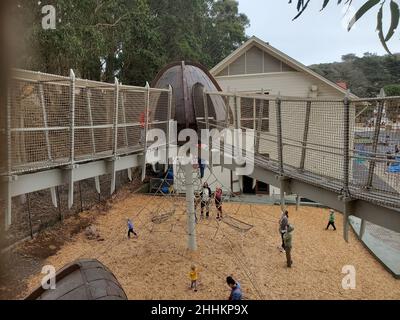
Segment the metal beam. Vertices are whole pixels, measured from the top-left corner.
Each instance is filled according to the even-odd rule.
[[[43,190],[63,185],[70,182],[69,170],[65,170],[61,168],[23,175],[16,176],[8,183],[10,190],[10,197],[14,197],[20,195]],[[108,174],[110,174],[113,169],[110,165],[111,162],[107,160],[101,160],[80,165],[74,169],[73,182],[76,182]],[[115,171],[122,171],[129,168],[140,167],[143,162],[143,155],[128,155],[130,156],[120,157],[115,163]]]

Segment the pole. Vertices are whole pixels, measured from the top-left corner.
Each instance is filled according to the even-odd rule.
[[[277,143],[279,166],[280,191],[280,196],[281,210],[284,211],[285,209],[285,190],[284,175],[283,152],[283,143],[282,128],[281,99],[279,95],[276,101],[276,111],[277,139]]]
[[[194,196],[193,173],[193,168],[190,162],[184,165],[185,177],[186,200],[187,204],[188,224],[188,249],[192,251],[197,251],[196,234],[196,220],[195,215]]]
[[[35,238],[34,237],[33,233],[33,229],[31,215],[30,200],[30,196],[28,192],[27,196],[27,200],[28,214],[29,223],[30,233],[31,239]]]

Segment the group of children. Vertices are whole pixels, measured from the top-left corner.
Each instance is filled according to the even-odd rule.
[[[201,210],[200,218],[203,219],[204,217],[204,208],[206,212],[206,217],[208,220],[210,213],[210,205],[213,198],[217,209],[217,220],[221,220],[223,218],[222,207],[223,196],[223,192],[221,187],[217,186],[214,195],[213,195],[210,187],[206,181],[202,187],[201,191],[195,194],[195,209],[197,210],[198,205],[200,204]],[[196,222],[197,220],[197,214],[196,216]]]

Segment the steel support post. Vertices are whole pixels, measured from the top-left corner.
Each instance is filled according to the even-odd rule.
[[[283,144],[282,125],[281,103],[282,103],[280,96],[276,100],[276,115],[277,137],[277,147],[279,166],[279,177],[281,182],[280,185],[280,199],[281,207],[282,211],[285,210],[286,205],[285,202],[285,190],[284,175],[283,152]]]
[[[114,99],[114,122],[113,129],[114,127],[113,152],[112,164],[111,181],[111,187],[110,191],[111,195],[115,192],[116,188],[116,162],[118,157],[117,153],[118,149],[118,133],[119,111],[119,83],[117,78],[115,78]]]
[[[305,163],[307,148],[309,132],[310,123],[311,115],[311,108],[312,104],[311,101],[308,101],[306,107],[305,122],[303,138],[302,149],[301,159],[300,164],[300,168],[299,166],[300,171],[304,171],[305,167]]]
[[[383,112],[385,104],[384,100],[382,100],[378,102],[378,110],[374,133],[372,149],[372,154],[369,155],[369,157],[376,158],[377,149],[378,149],[379,138],[380,134]],[[376,165],[376,161],[374,160],[370,160],[370,162],[368,174],[368,178],[366,188],[369,189],[372,187],[374,174]],[[384,91],[382,95],[381,93],[382,98],[384,98]]]
[[[68,182],[69,186],[68,191],[68,208],[71,209],[73,205],[74,199],[74,170],[76,166],[75,163],[75,94],[76,78],[74,73],[72,69],[70,71],[70,165],[68,169]]]
[[[41,82],[39,85],[39,89],[40,103],[41,105],[43,122],[45,130],[45,138],[48,157],[48,159],[51,163],[52,159],[51,148],[50,140],[48,126],[48,121],[46,107],[44,92],[43,85]],[[53,205],[57,208],[57,201],[56,192],[55,188],[50,188],[51,197]]]
[[[348,93],[345,98],[343,103],[344,109],[344,142],[343,147],[344,151],[343,158],[343,192],[341,198],[344,203],[344,230],[343,228],[345,242],[348,242],[349,222],[349,217],[351,214],[351,207],[352,201],[349,190],[350,168],[350,102],[351,104]]]
[[[125,96],[120,90],[121,103],[122,119],[122,120],[125,127],[124,130],[125,146],[128,151],[129,148],[128,133],[127,120],[126,116],[125,99],[124,100]],[[132,181],[132,169],[128,167],[127,172],[129,181]]]
[[[149,127],[149,121],[150,101],[150,95],[151,89],[149,84],[147,81],[146,86],[145,109],[145,118],[144,139],[144,155],[143,160],[144,160],[142,168],[142,176],[141,178],[143,182],[146,176],[147,155],[148,144],[147,143],[147,135]]]
[[[91,102],[91,90],[87,89],[86,95],[87,101],[87,109],[89,120],[89,121],[91,128],[90,132],[91,132],[92,151],[94,157],[96,154],[96,142],[95,137],[93,117],[92,113]],[[100,185],[100,180],[98,176],[94,178],[95,180],[95,187],[98,194],[102,193],[101,192]]]
[[[7,91],[6,114],[6,122],[7,156],[7,175],[2,182],[4,185],[4,194],[5,224],[5,228],[6,232],[10,227],[12,222],[12,199],[10,189],[10,184],[13,178],[12,175],[12,150],[11,139],[12,141],[11,132],[11,91],[9,87]]]
[[[210,136],[209,114],[208,103],[208,99],[209,95],[204,91],[203,92],[203,97],[204,111],[205,123],[207,134],[206,133],[207,139],[207,147],[210,149],[208,150],[212,150],[213,146],[213,142]],[[212,152],[208,160],[209,169],[212,175],[213,171],[213,159]]]
[[[188,218],[187,216],[188,240],[188,249],[192,251],[197,251],[196,232],[196,221],[194,201],[194,195],[193,172],[193,165],[189,162],[188,164],[184,164],[185,180],[186,197],[187,207],[187,212]]]
[[[166,152],[165,165],[165,171],[167,171],[169,167],[170,152],[171,136],[171,128],[173,123],[172,114],[173,93],[173,90],[171,85],[169,85],[168,90],[168,110],[167,119],[168,123],[167,128],[167,139],[165,148]]]

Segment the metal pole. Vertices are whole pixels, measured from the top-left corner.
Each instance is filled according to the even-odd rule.
[[[142,170],[142,180],[143,182],[146,176],[147,153],[147,147],[148,149],[147,140],[147,136],[149,124],[149,120],[150,102],[150,86],[148,82],[146,84],[146,89],[145,108],[145,118],[144,147],[144,155],[143,159],[144,159]]]
[[[189,250],[193,251],[197,251],[196,232],[196,221],[194,201],[194,196],[193,173],[193,168],[191,163],[184,165],[185,177],[185,182],[186,196],[188,221],[187,225],[188,229],[188,246]]]
[[[277,136],[277,147],[279,166],[279,174],[283,176],[284,172],[283,155],[283,147],[282,126],[282,121],[281,106],[281,102],[282,104],[280,97],[277,97],[276,102],[276,116]]]
[[[380,100],[378,104],[378,112],[376,121],[375,126],[372,149],[372,157],[376,157],[377,150],[378,148],[379,138],[380,134],[382,117],[385,104],[384,100]],[[370,162],[368,174],[368,178],[366,188],[369,189],[372,187],[373,181],[374,171],[375,173],[376,162],[375,160],[371,160]],[[385,93],[382,89],[381,93],[381,97],[384,98]]]
[[[30,197],[29,193],[25,196],[27,196],[27,200],[28,214],[29,224],[30,230],[30,234],[32,240],[34,238],[33,231],[31,215],[30,201]]]
[[[56,192],[58,201],[58,209],[61,223],[62,221],[63,223],[63,216],[61,206],[61,199],[58,185],[56,188]]]
[[[169,85],[168,90],[169,88],[168,97],[168,113],[167,117],[168,122],[167,133],[166,152],[166,171],[168,170],[169,164],[170,153],[171,133],[171,127],[173,119],[172,118],[172,110],[173,94],[173,90],[171,85]]]
[[[89,123],[91,127],[91,136],[92,148],[93,156],[97,155],[96,154],[96,141],[95,137],[93,117],[92,113],[91,102],[91,89],[87,89],[86,95],[87,101],[87,109],[88,113]],[[100,194],[101,191],[100,188],[99,176],[95,177],[95,185],[96,191]]]
[[[256,129],[256,133],[255,150],[255,154],[259,154],[260,142],[261,135],[262,129],[262,125],[264,110],[264,105],[265,101],[264,100],[260,100],[260,108],[259,112],[258,123]],[[262,90],[262,94],[264,97],[264,90]]]
[[[349,190],[350,158],[350,101],[348,93],[344,100],[344,146],[343,144],[344,149],[343,162],[344,160],[343,169],[343,189],[342,200],[344,203],[344,222],[343,235],[346,242],[350,241],[348,237],[350,224],[349,221],[349,217],[351,213],[352,209],[352,204]]]
[[[80,211],[83,212],[83,207],[82,194],[81,185],[81,181],[78,182],[79,187],[80,203]]]
[[[5,183],[5,195],[4,193],[5,201],[5,230],[8,230],[11,225],[12,221],[12,199],[10,193],[10,184],[12,177],[12,149],[11,142],[12,138],[11,133],[11,91],[9,87],[7,91],[6,115],[6,128],[7,150],[7,179]]]
[[[115,97],[114,104],[114,123],[113,127],[114,131],[113,148],[113,152],[111,180],[111,194],[115,193],[116,187],[116,163],[117,159],[118,141],[118,132],[119,110],[119,83],[117,78],[115,78],[115,87],[114,91]]]
[[[51,148],[50,140],[48,128],[48,120],[47,116],[45,99],[43,85],[41,82],[39,85],[39,91],[40,101],[42,112],[43,122],[45,130],[45,137],[48,156],[48,159],[51,163],[52,159]],[[57,204],[56,193],[55,188],[50,188],[51,196],[53,205],[57,208]]]
[[[343,180],[343,186],[344,194],[345,196],[349,196],[349,183],[350,155],[350,100],[348,96],[347,94],[344,100],[344,147],[344,156],[343,161],[344,159],[343,172],[344,175]]]
[[[305,123],[303,139],[302,148],[302,152],[300,166],[299,170],[304,171],[305,167],[305,163],[306,155],[308,140],[309,131],[311,114],[311,101],[308,101],[307,104],[306,108]]]
[[[75,90],[76,80],[75,75],[72,69],[70,71],[70,160],[69,177],[68,204],[68,208],[71,209],[73,205],[74,197],[74,175],[75,155],[74,151],[75,145]]]

